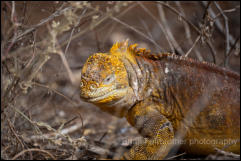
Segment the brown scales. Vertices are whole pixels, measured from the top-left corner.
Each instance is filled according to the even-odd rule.
[[[161,60],[163,59],[172,61],[173,60],[177,63],[181,63],[179,64],[184,65],[197,66],[198,68],[202,68],[210,71],[210,70],[216,73],[218,73],[225,76],[229,76],[234,78],[236,79],[240,79],[240,75],[237,73],[229,70],[225,68],[220,67],[212,63],[206,62],[201,62],[197,60],[193,59],[183,56],[179,56],[173,53],[150,53],[150,50],[146,50],[145,48],[139,48],[139,49],[135,46],[134,48],[130,47],[129,50],[133,53],[138,56],[143,56],[149,59],[154,60]]]

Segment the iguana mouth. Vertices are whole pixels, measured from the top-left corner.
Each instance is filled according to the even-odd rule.
[[[118,98],[126,94],[126,93],[128,89],[127,88],[123,88],[121,89],[116,89],[110,90],[112,89],[107,89],[103,91],[103,88],[102,90],[98,90],[90,94],[88,94],[92,97],[88,98],[88,102],[96,103],[101,102],[102,102],[102,99],[104,104],[104,100],[108,100],[112,101],[114,99],[115,101],[117,97]]]

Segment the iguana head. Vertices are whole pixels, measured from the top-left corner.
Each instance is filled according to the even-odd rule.
[[[127,109],[131,107],[135,102],[135,98],[134,93],[132,88],[129,84],[129,80],[128,75],[123,59],[128,57],[129,61],[134,61],[134,60],[129,53],[127,41],[126,42],[114,44],[109,53],[98,53],[94,54],[88,58],[82,69],[82,72],[80,88],[80,97],[87,101],[95,104],[103,110],[113,114],[117,116],[122,117],[127,111]]]

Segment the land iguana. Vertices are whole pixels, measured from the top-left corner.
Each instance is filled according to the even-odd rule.
[[[118,117],[125,117],[130,124],[137,129],[140,134],[145,138],[143,142],[134,145],[128,152],[124,153],[122,159],[163,159],[168,153],[175,143],[175,138],[182,139],[181,148],[187,153],[202,155],[206,155],[215,152],[215,147],[229,152],[240,153],[240,75],[236,73],[207,62],[200,62],[193,59],[168,53],[154,54],[143,48],[137,48],[137,44],[128,45],[128,41],[114,44],[108,53],[96,53],[88,58],[82,69],[80,89],[80,94],[81,98],[96,105],[101,109]]]

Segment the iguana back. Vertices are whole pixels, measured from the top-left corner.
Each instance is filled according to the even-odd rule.
[[[204,63],[196,61],[192,59],[177,56],[172,54],[149,55],[143,56],[149,59],[148,63],[143,63],[144,58],[140,57],[136,59],[144,64],[148,64],[149,68],[153,71],[150,77],[150,88],[152,88],[152,101],[158,103],[160,113],[166,117],[172,124],[174,131],[182,132],[181,137],[184,137],[187,145],[181,146],[187,152],[202,154],[208,154],[211,152],[215,152],[214,147],[222,149],[226,144],[227,146],[224,150],[240,153],[239,136],[240,138],[240,75],[209,63]]]

